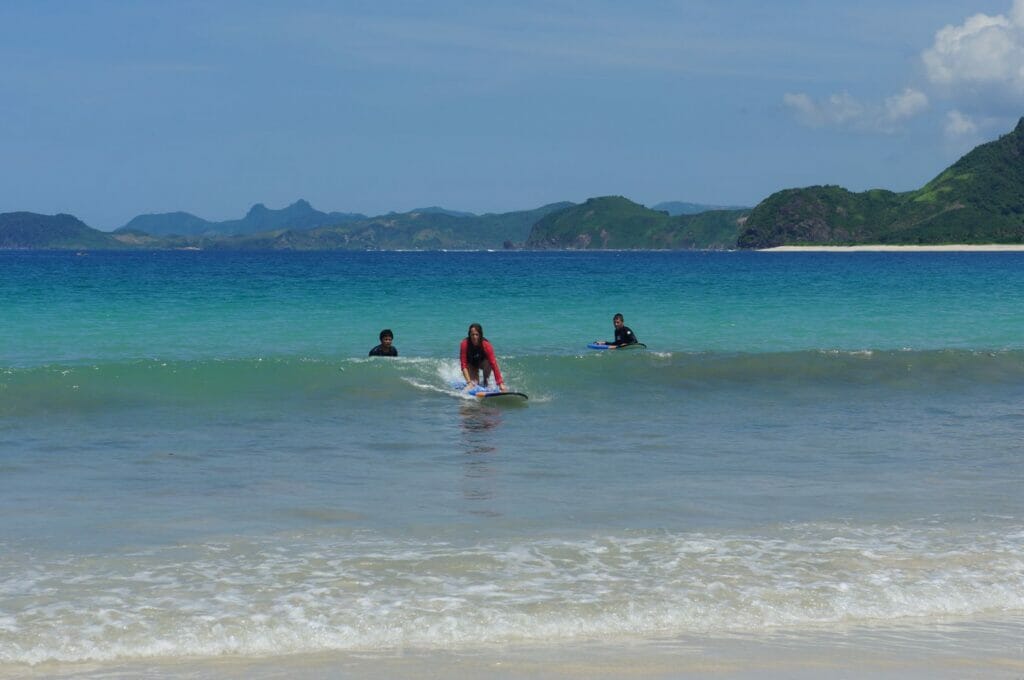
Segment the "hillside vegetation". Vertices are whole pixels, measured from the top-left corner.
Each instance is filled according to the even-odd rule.
[[[781,191],[770,196],[753,209],[738,240],[740,248],[764,248],[785,245],[947,244],[1024,243],[1024,121],[1022,117],[1014,131],[995,141],[978,146],[919,190],[901,193],[879,190],[854,193],[837,186],[819,186]]]
[[[121,249],[127,246],[109,234],[93,229],[71,215],[61,214],[50,216],[27,212],[0,213],[0,248],[7,249]]]
[[[591,198],[583,204],[571,206],[548,215],[535,224],[526,243],[526,248],[543,249],[720,249],[733,248],[747,210],[724,210],[685,215],[671,216],[667,212],[652,210],[620,196]]]

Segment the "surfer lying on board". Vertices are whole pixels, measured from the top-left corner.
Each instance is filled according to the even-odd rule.
[[[481,372],[482,376],[481,386],[487,387],[492,371],[497,385],[502,392],[507,391],[491,344],[483,335],[482,326],[478,323],[474,323],[469,326],[467,337],[461,341],[460,350],[460,363],[463,376],[466,382],[466,390],[472,389],[477,383]]]
[[[389,329],[385,329],[380,332],[379,336],[380,344],[371,349],[368,356],[375,356],[398,357],[398,350],[393,346],[393,332]]]
[[[638,343],[636,336],[630,328],[624,325],[624,319],[622,313],[616,313],[613,318],[613,323],[615,330],[615,338],[613,342],[598,341],[598,344],[606,344],[609,350]]]

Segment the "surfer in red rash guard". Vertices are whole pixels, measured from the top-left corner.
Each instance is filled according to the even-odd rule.
[[[491,344],[483,335],[482,326],[478,323],[474,323],[469,326],[467,337],[462,340],[460,347],[460,363],[467,390],[476,385],[482,372],[482,378],[481,385],[487,387],[492,371],[496,384],[502,392],[507,391]]]

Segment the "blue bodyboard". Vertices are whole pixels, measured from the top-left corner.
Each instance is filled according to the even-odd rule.
[[[488,386],[486,387],[478,385],[467,391],[465,390],[466,384],[464,381],[453,381],[451,384],[452,388],[460,392],[474,396],[481,399],[494,399],[507,397],[526,400],[529,396],[524,393],[511,391],[503,392],[498,388],[494,386]]]
[[[628,349],[646,349],[646,345],[640,342],[621,346],[615,350],[618,351]],[[604,343],[598,343],[594,342],[587,345],[588,349],[601,350],[608,350],[610,346]]]

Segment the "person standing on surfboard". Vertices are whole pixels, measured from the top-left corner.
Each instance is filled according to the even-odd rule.
[[[380,332],[379,336],[380,344],[376,346],[369,351],[369,356],[374,357],[374,356],[397,357],[398,353],[397,349],[393,345],[393,332],[389,329],[385,329]]]
[[[481,386],[487,387],[492,371],[496,384],[503,393],[507,391],[491,344],[483,335],[482,326],[478,323],[473,323],[469,326],[467,337],[461,341],[460,350],[460,363],[463,376],[466,382],[466,390],[470,389],[476,385],[482,372]]]
[[[610,343],[600,340],[598,344],[604,344],[608,345],[608,349],[614,349],[628,345],[635,344],[639,342],[632,330],[628,327],[624,325],[624,316],[620,313],[616,313],[613,318],[613,323],[615,330],[615,340]]]

